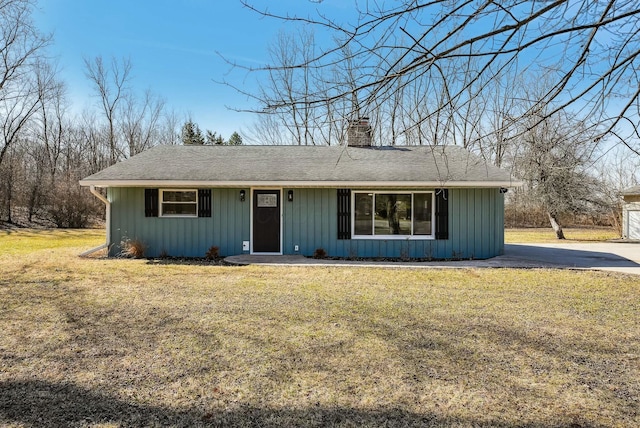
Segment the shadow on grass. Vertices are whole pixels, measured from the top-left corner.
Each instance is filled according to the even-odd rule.
[[[207,410],[189,409],[182,410],[163,406],[146,405],[125,400],[68,383],[53,383],[35,380],[0,382],[0,424],[17,424],[45,428],[53,427],[92,426],[96,424],[116,424],[120,426],[236,427],[414,427],[507,427],[538,428],[555,426],[570,427],[601,427],[590,423],[559,421],[539,423],[528,422],[520,424],[507,423],[499,421],[479,421],[448,417],[443,418],[430,414],[419,414],[396,408],[367,410],[339,407],[316,406],[296,409],[280,408],[263,408],[241,403],[232,410],[222,409]]]
[[[263,408],[242,404],[231,410],[180,410],[168,407],[139,404],[76,386],[69,383],[54,383],[32,380],[30,381],[0,382],[0,424],[21,424],[33,427],[45,428],[79,426],[92,426],[96,424],[115,424],[122,426],[230,427],[448,427],[505,427],[539,428],[552,426],[579,427],[600,427],[599,425],[531,423],[516,424],[493,421],[478,421],[455,418],[439,418],[433,415],[422,415],[399,409],[382,409],[367,411],[353,408],[316,406],[296,409],[282,408]]]
[[[147,258],[147,264],[152,265],[186,265],[209,266],[234,266],[230,264],[225,262],[223,258],[213,259],[198,258],[180,257],[169,257],[165,258]]]
[[[30,381],[0,382],[0,424],[22,424],[34,427],[86,426],[96,424],[116,424],[120,426],[181,426],[258,427],[309,426],[313,427],[336,426],[362,427],[371,426],[400,427],[457,426],[483,426],[473,421],[443,420],[430,415],[421,415],[397,409],[385,409],[366,411],[348,408],[315,406],[311,408],[291,409],[274,409],[243,405],[231,410],[180,410],[167,407],[138,404],[66,383],[54,383],[32,380]],[[506,426],[499,423],[487,423],[491,426]]]

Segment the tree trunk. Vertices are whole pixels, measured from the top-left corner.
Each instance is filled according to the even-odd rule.
[[[548,216],[552,227],[558,239],[565,239],[565,237],[561,226],[558,222],[557,219],[556,214],[549,211],[548,212]]]
[[[12,178],[12,169],[10,166],[9,175],[9,179],[6,184],[6,200],[7,218],[6,222],[13,225],[12,212],[12,199],[13,193]]]
[[[38,197],[39,189],[37,184],[34,184],[30,192],[28,204],[28,219],[29,223],[31,223],[37,207],[39,200],[38,202]]]

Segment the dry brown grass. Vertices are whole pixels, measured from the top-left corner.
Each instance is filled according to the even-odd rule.
[[[564,228],[565,241],[558,240],[553,229],[549,228],[517,228],[505,229],[505,243],[547,243],[570,242],[587,242],[604,241],[621,238],[619,234],[614,228]]]
[[[56,238],[54,233],[46,239],[38,235],[0,237],[0,425],[19,426],[372,426],[612,426],[631,427],[640,426],[640,279],[611,273],[540,270],[427,270],[304,267],[233,267],[157,264],[143,260],[78,259],[76,254],[101,242],[96,235],[73,247],[48,246],[39,241]]]

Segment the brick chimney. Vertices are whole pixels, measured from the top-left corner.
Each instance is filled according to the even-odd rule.
[[[367,116],[362,118],[350,120],[347,131],[347,142],[348,146],[357,147],[370,147],[372,144],[372,129]]]

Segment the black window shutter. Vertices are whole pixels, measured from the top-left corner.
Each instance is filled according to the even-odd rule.
[[[344,240],[351,239],[351,193],[350,189],[337,189],[337,210],[338,232],[338,240]]]
[[[145,217],[158,217],[159,201],[158,202],[159,194],[158,189],[145,189]]]
[[[448,239],[448,189],[437,189],[436,192],[435,204],[436,228],[435,235],[436,239],[441,239],[445,240]]]
[[[212,212],[211,209],[212,203],[211,189],[198,189],[198,217],[211,217]]]

